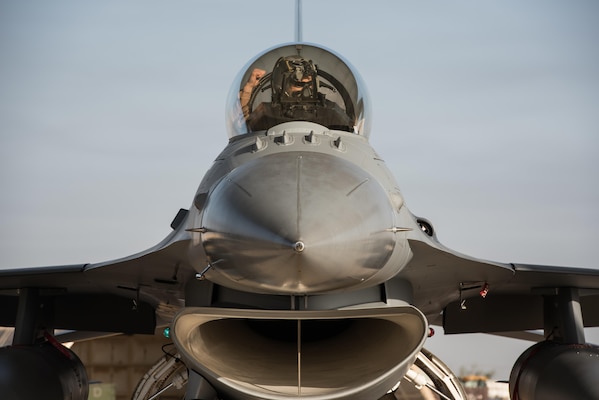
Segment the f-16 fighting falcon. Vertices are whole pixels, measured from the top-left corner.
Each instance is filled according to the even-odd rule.
[[[179,373],[188,400],[393,399],[398,385],[427,386],[443,399],[467,398],[454,373],[425,348],[431,325],[442,325],[446,333],[484,332],[509,334],[542,329],[540,340],[515,360],[509,383],[512,399],[599,399],[599,348],[585,343],[584,327],[599,326],[599,271],[589,269],[498,263],[462,255],[440,244],[432,222],[410,213],[395,179],[368,140],[371,133],[370,103],[362,79],[348,61],[330,49],[300,40],[268,49],[247,63],[233,82],[227,105],[228,142],[200,183],[189,209],[181,209],[171,223],[172,233],[153,248],[125,258],[100,263],[0,270],[0,325],[15,327],[13,345],[0,349],[0,391],[5,399],[87,399],[88,385],[85,368],[74,352],[62,346],[61,329],[73,333],[100,332],[151,334],[164,329],[174,341],[178,362],[165,362],[152,371],[167,374]],[[147,387],[141,382],[133,399],[153,399],[165,387]]]

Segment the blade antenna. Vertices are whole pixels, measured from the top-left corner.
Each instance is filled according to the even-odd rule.
[[[295,40],[298,44],[302,42],[302,1],[300,0],[296,0],[295,3],[295,14],[296,19]]]

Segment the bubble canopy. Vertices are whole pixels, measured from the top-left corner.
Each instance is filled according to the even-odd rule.
[[[317,123],[333,130],[345,131],[368,137],[370,128],[369,102],[366,89],[357,71],[339,55],[330,50],[314,44],[292,43],[277,46],[263,52],[250,61],[235,78],[228,97],[226,112],[228,134],[230,138],[240,135],[266,130],[281,123],[291,121],[307,121]]]

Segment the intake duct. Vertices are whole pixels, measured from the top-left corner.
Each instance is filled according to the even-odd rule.
[[[318,400],[341,399],[376,399],[381,397],[401,380],[414,361],[426,338],[427,324],[425,317],[416,308],[407,305],[400,307],[315,311],[287,311],[202,308],[186,308],[174,319],[171,335],[187,367],[194,370],[211,383],[221,397],[227,398],[280,400],[295,398]]]

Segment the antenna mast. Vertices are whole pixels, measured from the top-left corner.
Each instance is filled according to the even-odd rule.
[[[302,42],[302,4],[301,0],[296,0],[295,3],[295,19],[296,21],[295,40],[298,44]]]

